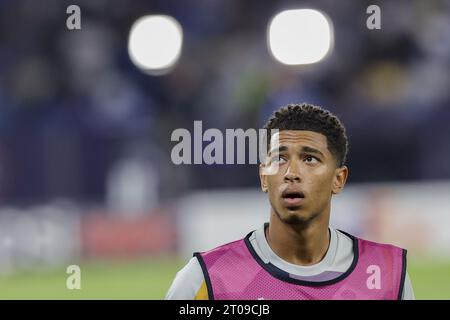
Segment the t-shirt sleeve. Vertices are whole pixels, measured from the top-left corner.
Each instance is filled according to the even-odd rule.
[[[409,276],[407,272],[405,278],[405,279],[402,296],[402,300],[415,300],[415,298],[411,281]]]
[[[204,276],[201,267],[197,258],[193,256],[189,261],[176,275],[165,297],[166,300],[208,300],[208,294],[206,284],[204,280]]]

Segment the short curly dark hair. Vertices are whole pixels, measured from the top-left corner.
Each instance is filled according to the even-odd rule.
[[[345,127],[337,117],[329,111],[317,106],[311,104],[304,103],[300,104],[290,104],[282,107],[278,110],[274,112],[273,116],[269,119],[264,128],[269,130],[276,129],[280,131],[287,130],[304,130],[317,132],[326,136],[328,148],[335,158],[337,162],[338,167],[345,165],[349,146]]]

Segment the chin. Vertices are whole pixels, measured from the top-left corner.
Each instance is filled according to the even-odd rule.
[[[289,225],[297,226],[302,225],[303,225],[306,223],[305,219],[302,218],[298,216],[294,215],[291,215],[281,220],[283,221],[283,222]]]
[[[295,210],[288,209],[289,211],[281,217],[281,221],[282,221],[287,224],[293,225],[297,225],[306,224],[304,223],[308,221],[308,218],[301,215],[299,211],[298,213],[298,210],[293,211]]]
[[[283,222],[287,224],[292,225],[298,226],[307,224],[313,217],[306,216],[302,214],[299,210],[300,209],[287,209],[287,212],[281,217],[280,217]]]

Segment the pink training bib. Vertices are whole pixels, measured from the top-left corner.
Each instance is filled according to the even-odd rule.
[[[209,299],[226,300],[263,300],[283,300],[306,299],[310,300],[379,299],[401,299],[406,271],[406,250],[390,245],[377,243],[357,238],[347,234],[353,241],[354,258],[351,266],[347,271],[334,279],[326,281],[316,282],[300,280],[293,278],[286,272],[269,263],[265,264],[255,252],[249,240],[251,233],[243,239],[223,245],[207,252],[193,254],[198,258],[203,271],[208,291]]]

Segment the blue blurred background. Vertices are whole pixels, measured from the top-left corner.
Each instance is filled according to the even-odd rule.
[[[426,233],[422,223],[413,233],[424,232],[424,240],[439,227],[447,234],[450,224],[431,214],[440,209],[444,218],[450,215],[450,203],[446,201],[450,178],[450,76],[450,1],[383,1],[378,3],[381,9],[381,30],[366,29],[367,8],[373,1],[245,1],[203,0],[175,1],[58,1],[5,0],[0,2],[0,266],[4,298],[33,298],[40,296],[29,288],[41,285],[45,297],[161,298],[176,272],[186,261],[188,250],[182,245],[203,227],[191,234],[184,201],[191,203],[193,213],[213,194],[224,200],[224,206],[231,201],[245,202],[257,197],[259,182],[256,165],[174,165],[169,157],[174,144],[169,138],[175,128],[193,129],[193,120],[203,120],[203,128],[260,128],[273,111],[288,103],[305,102],[321,105],[338,115],[346,126],[350,142],[349,212],[358,190],[370,190],[362,196],[381,198],[386,194],[403,205],[413,199],[422,199],[415,208],[430,225]],[[311,65],[289,66],[278,63],[267,49],[267,24],[276,13],[291,8],[313,8],[326,13],[333,25],[334,45],[331,52],[320,62]],[[148,14],[162,14],[174,17],[183,28],[183,46],[179,60],[169,73],[149,76],[131,62],[127,49],[129,31],[136,19]],[[445,277],[448,287],[435,297],[450,298],[450,264],[434,263],[449,256],[450,241],[447,237],[423,246],[416,244],[417,256],[428,255],[436,242],[445,243],[430,263],[428,258],[418,259],[417,268],[418,298],[432,298],[436,290],[429,274],[439,274],[438,283]],[[83,294],[65,290],[65,265],[86,263],[97,289],[84,289]],[[341,223],[357,234],[409,246],[407,237],[393,240],[374,229],[372,219],[350,226],[353,216]],[[76,3],[81,9],[81,30],[67,30],[66,7]],[[102,282],[140,285],[147,275],[148,287],[129,287],[122,296],[106,289]],[[131,268],[121,279],[112,272],[111,277],[103,280],[105,258],[110,268]],[[243,230],[260,222],[256,219],[241,223],[237,217],[234,221]],[[386,210],[373,205],[369,210],[378,219]],[[37,285],[35,274],[47,274],[48,280]],[[406,199],[391,196],[399,185]],[[261,221],[269,219],[267,211],[255,213]],[[218,220],[203,228],[220,230]],[[142,276],[127,280],[126,275],[139,273],[134,268],[141,270]],[[242,189],[252,193],[246,198],[237,198]],[[412,218],[407,215],[399,223],[399,228]],[[362,212],[360,208],[352,211],[355,216]],[[437,193],[442,203],[434,201]]]

